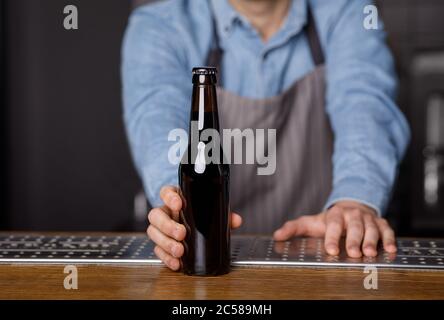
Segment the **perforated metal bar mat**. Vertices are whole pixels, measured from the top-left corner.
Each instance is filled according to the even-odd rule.
[[[304,238],[297,238],[284,242],[276,242],[268,237],[240,236],[232,236],[232,264],[238,266],[259,265],[278,266],[349,267],[356,267],[368,265],[391,268],[444,269],[444,240],[404,239],[398,239],[398,254],[388,254],[381,250],[377,258],[365,258],[355,259],[347,257],[344,252],[337,256],[330,256],[325,253],[322,239]],[[156,264],[160,263],[153,253],[154,244],[143,235],[127,236],[65,236],[25,235],[4,234],[0,236],[0,263],[74,263],[97,264]]]

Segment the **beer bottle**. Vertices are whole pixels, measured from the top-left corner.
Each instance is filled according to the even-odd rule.
[[[216,68],[206,67],[193,68],[192,75],[193,85],[191,107],[189,137],[188,147],[179,167],[179,181],[181,194],[183,201],[183,207],[180,218],[186,229],[186,237],[183,242],[185,250],[181,260],[183,272],[189,275],[218,275],[228,273],[230,269],[230,226],[229,183],[229,166],[224,157],[222,148],[217,104],[216,87]],[[212,133],[211,137],[204,138],[204,132]]]

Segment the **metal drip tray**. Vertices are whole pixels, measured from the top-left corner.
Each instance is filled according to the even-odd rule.
[[[432,240],[398,239],[398,254],[389,254],[382,251],[376,258],[350,258],[343,252],[338,256],[330,256],[325,253],[322,239],[306,238],[297,238],[284,242],[275,242],[269,237],[241,236],[232,236],[232,264],[238,266],[254,265],[259,266],[297,266],[332,267],[359,267],[370,265],[378,267],[397,268],[444,269],[444,240]],[[143,235],[127,236],[63,236],[27,235],[1,234],[0,239],[0,263],[74,263],[97,264],[160,264],[153,252],[154,244]]]
[[[233,265],[265,265],[296,266],[337,267],[361,267],[369,265],[378,267],[399,268],[444,269],[444,240],[429,240],[399,239],[397,242],[399,251],[395,254],[389,254],[385,252],[380,247],[378,256],[374,258],[367,257],[359,258],[349,258],[343,249],[339,256],[331,256],[325,253],[323,239],[307,238],[295,238],[290,241],[282,242],[276,242],[268,237],[257,237],[253,239],[234,239],[233,244]],[[248,245],[243,242],[248,241]]]
[[[148,240],[146,236],[46,236],[24,235],[0,235],[0,263],[9,262],[21,263],[32,262],[55,263],[154,263],[161,263],[155,256],[153,250],[153,243]]]

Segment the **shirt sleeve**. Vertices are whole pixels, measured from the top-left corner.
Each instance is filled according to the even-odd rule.
[[[372,29],[368,30],[364,27],[364,7],[373,3],[368,0],[346,1],[330,30],[326,41],[327,83],[327,111],[335,137],[333,161],[333,188],[324,209],[341,200],[354,200],[372,207],[380,215],[385,212],[396,177],[398,165],[404,154],[410,138],[410,132],[407,122],[395,103],[397,84],[392,56],[385,42],[385,34],[381,20],[376,30]]]
[[[161,204],[159,192],[163,185],[178,185],[178,165],[168,162],[168,151],[174,142],[168,140],[168,134],[173,129],[187,129],[191,89],[185,46],[179,35],[171,24],[167,22],[165,17],[139,9],[132,14],[124,38],[122,52],[122,76],[124,111],[124,120],[128,138],[135,165],[142,180],[146,194],[152,206],[157,206]]]

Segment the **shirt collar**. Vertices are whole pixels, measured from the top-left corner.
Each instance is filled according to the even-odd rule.
[[[308,7],[307,0],[293,0],[287,17],[281,30],[286,33],[295,34],[299,33],[303,28],[306,24],[307,20],[307,9]]]
[[[232,7],[228,0],[211,0],[211,9],[213,10],[218,33],[220,37],[224,37],[228,36],[231,30],[235,25],[239,21],[248,25],[249,25],[248,21]],[[290,36],[299,33],[305,25],[307,21],[307,0],[292,0],[289,12],[284,24],[278,33],[283,33]]]
[[[211,0],[211,10],[213,11],[213,15],[216,21],[216,25],[219,37],[226,37],[236,22],[242,18],[240,14],[235,10],[227,0]]]

